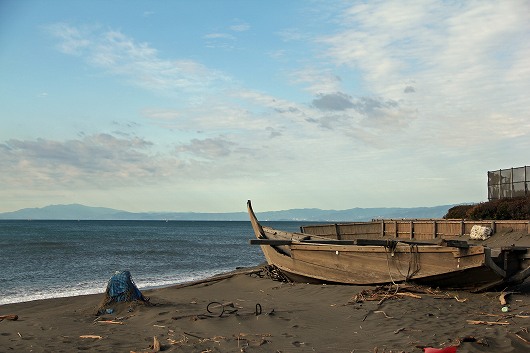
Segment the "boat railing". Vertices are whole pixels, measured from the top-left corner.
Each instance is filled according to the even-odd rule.
[[[478,225],[492,228],[494,233],[510,232],[512,231],[530,234],[530,220],[488,220],[476,221],[456,219],[382,219],[369,222],[338,223],[317,225],[301,226],[301,232],[312,235],[316,235],[341,240],[354,239],[359,236],[368,237],[383,237],[424,240],[440,238],[457,237],[469,235],[473,226]]]

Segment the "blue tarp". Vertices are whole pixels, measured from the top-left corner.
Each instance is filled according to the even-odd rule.
[[[132,280],[131,275],[129,271],[123,271],[121,272],[116,272],[110,279],[108,283],[106,292],[110,300],[116,302],[123,302],[137,300],[145,300],[142,294],[136,286]]]

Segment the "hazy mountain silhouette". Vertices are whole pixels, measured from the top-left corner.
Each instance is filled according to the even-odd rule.
[[[0,213],[0,219],[63,220],[182,220],[227,221],[248,221],[248,216],[246,212],[219,213],[171,212],[149,212],[137,213],[102,207],[93,207],[75,204],[67,205],[52,205],[39,208],[27,208],[12,212]],[[292,209],[279,211],[257,212],[258,218],[263,221],[300,221],[333,222],[362,221],[368,221],[375,218],[397,219],[404,218],[442,218],[453,205],[444,205],[442,206],[406,208],[355,208],[343,210],[325,210],[313,208],[303,209]]]

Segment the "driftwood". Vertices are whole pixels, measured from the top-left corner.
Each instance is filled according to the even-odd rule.
[[[161,351],[161,346],[159,341],[155,335],[153,338],[153,345],[149,348],[152,348],[152,350],[146,351],[130,351],[130,353],[156,353]]]
[[[416,294],[410,293],[398,293],[400,292],[396,293],[393,295],[401,296],[405,296],[414,298],[419,299],[423,298],[422,297]]]
[[[499,298],[500,304],[504,306],[508,304],[507,303],[506,297],[511,294],[516,293],[514,292],[502,292]]]
[[[14,321],[18,320],[18,315],[10,314],[6,315],[0,315],[0,321],[5,320],[3,319],[7,320]]]
[[[96,321],[98,323],[111,324],[124,325],[125,323],[120,321],[106,320],[100,320]]]
[[[101,339],[104,337],[97,335],[82,335],[78,337],[81,337],[79,338],[86,339]]]
[[[524,338],[520,335],[517,333],[513,333],[513,335],[517,337],[517,338],[521,340],[527,344],[530,344],[530,341]]]
[[[469,324],[478,325],[482,324],[487,325],[510,325],[510,323],[508,322],[495,322],[489,321],[471,320],[467,320],[467,321]]]
[[[153,338],[153,351],[155,352],[159,352],[161,349],[160,343],[155,335]]]
[[[369,289],[363,290],[351,298],[348,302],[348,304],[358,303],[366,301],[378,301],[380,304],[389,299],[395,299],[405,297],[409,297],[417,299],[423,299],[419,294],[423,294],[435,299],[453,299],[459,302],[467,302],[466,298],[461,299],[456,295],[450,293],[432,289],[433,288],[418,285],[402,284],[397,285],[385,285],[376,287],[373,289]]]
[[[510,318],[514,317],[521,318],[530,318],[530,315],[512,314],[496,314],[481,312],[479,312],[478,315],[494,317]]]

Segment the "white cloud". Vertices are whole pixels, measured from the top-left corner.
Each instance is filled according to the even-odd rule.
[[[240,24],[236,24],[229,27],[230,29],[231,30],[235,32],[244,32],[250,30],[250,25],[247,23],[238,23]]]
[[[337,65],[358,69],[363,73],[363,85],[375,95],[399,101],[418,111],[417,127],[418,131],[439,131],[439,137],[429,143],[459,144],[471,134],[488,134],[488,139],[502,138],[523,131],[527,135],[530,131],[516,108],[510,101],[527,104],[526,92],[530,90],[530,62],[527,58],[529,53],[527,41],[521,39],[530,36],[529,4],[523,1],[447,3],[434,1],[419,1],[397,2],[375,1],[367,3],[353,5],[343,16],[341,22],[343,29],[334,34],[318,38],[318,42],[327,46],[326,53],[329,59]],[[496,118],[507,114],[513,121]],[[497,126],[492,132],[490,126]]]
[[[204,36],[205,39],[226,39],[233,40],[236,38],[232,35],[227,33],[211,33]]]
[[[49,26],[50,32],[60,40],[59,47],[64,53],[83,56],[87,62],[95,67],[105,69],[108,73],[122,77],[137,85],[153,91],[173,92],[193,94],[215,89],[216,85],[223,85],[230,82],[230,78],[218,71],[210,69],[198,62],[184,59],[178,60],[169,60],[161,58],[157,50],[153,48],[147,43],[140,43],[116,30],[103,30],[95,27],[82,30],[70,25],[63,23]]]
[[[66,54],[76,55],[80,55],[82,51],[86,48],[91,44],[90,40],[86,38],[86,33],[91,31],[87,28],[76,28],[69,25],[65,23],[56,23],[58,24],[51,25],[47,27],[48,31],[53,35],[62,40],[58,45],[59,50]]]
[[[336,75],[332,69],[319,69],[315,67],[312,68],[308,67],[303,68],[303,69],[292,71],[289,77],[292,83],[297,84],[305,84],[304,89],[308,92],[314,95],[331,93],[336,92],[341,90],[342,81],[340,77]]]

